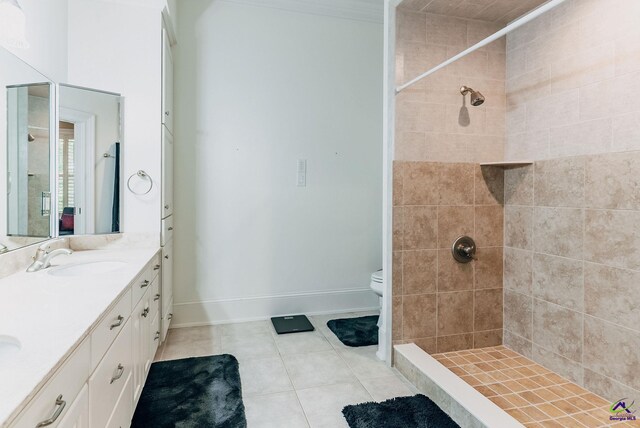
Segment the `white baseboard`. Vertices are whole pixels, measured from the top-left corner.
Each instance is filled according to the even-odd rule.
[[[337,313],[379,310],[379,299],[370,288],[364,289],[355,289],[269,296],[182,303],[175,303],[173,309],[173,319],[171,328],[176,328],[250,321],[269,319],[270,317],[297,314],[315,315]]]

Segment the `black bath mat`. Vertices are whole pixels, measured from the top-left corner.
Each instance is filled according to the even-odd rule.
[[[242,397],[238,361],[232,355],[217,355],[213,356],[159,362],[152,364],[148,377],[132,421],[131,428],[191,428],[195,427],[228,428],[245,428],[247,425]]]
[[[377,323],[380,316],[363,316],[365,317],[338,319],[331,320],[327,322],[328,328],[336,335],[341,342],[347,346],[354,347],[369,346],[378,344],[378,328]]]
[[[373,402],[347,406],[341,411],[351,428],[461,428],[451,418],[426,396],[420,394],[416,396],[395,398],[379,403]]]

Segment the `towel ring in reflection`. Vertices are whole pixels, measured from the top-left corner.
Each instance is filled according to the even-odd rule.
[[[147,174],[144,170],[140,170],[130,176],[127,181],[127,187],[131,193],[140,196],[148,194],[152,189],[153,187],[153,180],[149,174]],[[139,177],[142,179],[148,179],[149,183],[149,188],[144,192],[137,192],[132,189],[130,183],[132,178],[134,178],[135,177]]]

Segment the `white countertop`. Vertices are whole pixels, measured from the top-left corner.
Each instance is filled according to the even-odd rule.
[[[14,336],[21,341],[21,350],[17,357],[0,362],[0,427],[5,427],[38,391],[79,344],[157,252],[158,248],[141,248],[143,249],[78,251],[70,256],[61,255],[53,259],[52,267],[60,265],[97,261],[122,261],[128,263],[121,268],[107,274],[62,277],[49,275],[49,269],[33,273],[22,272],[0,279],[0,335]]]

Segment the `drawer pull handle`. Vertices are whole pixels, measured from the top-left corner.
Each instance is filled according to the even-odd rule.
[[[173,231],[173,227],[169,227],[168,230],[169,231]]]
[[[160,298],[161,297],[160,294],[156,294],[154,297],[154,301],[158,301]]]
[[[164,257],[165,259],[169,259],[169,255],[165,255]]]
[[[151,283],[148,280],[144,280],[141,284],[140,286],[141,288],[145,288]]]
[[[149,308],[148,307],[144,309],[141,315],[146,318],[147,317],[149,312]]]
[[[163,207],[168,210],[170,207],[170,206],[171,205],[167,204]]]
[[[160,269],[160,265],[158,264],[154,266],[153,270],[156,271]]]
[[[160,335],[160,333],[158,330],[155,334],[154,339],[154,341],[159,339]]]
[[[118,315],[116,323],[110,325],[110,330],[114,330],[113,329],[118,327],[121,326],[125,318],[120,315]]]
[[[167,319],[170,320],[172,319],[173,315],[174,314],[170,313],[167,315]]]
[[[118,364],[116,375],[111,379],[110,384],[112,384],[116,381],[120,379],[124,373],[124,367],[120,364]]]
[[[52,417],[37,424],[35,428],[39,428],[51,425],[56,421],[64,409],[66,405],[66,401],[62,400],[63,395],[59,395],[55,402],[56,409]]]

